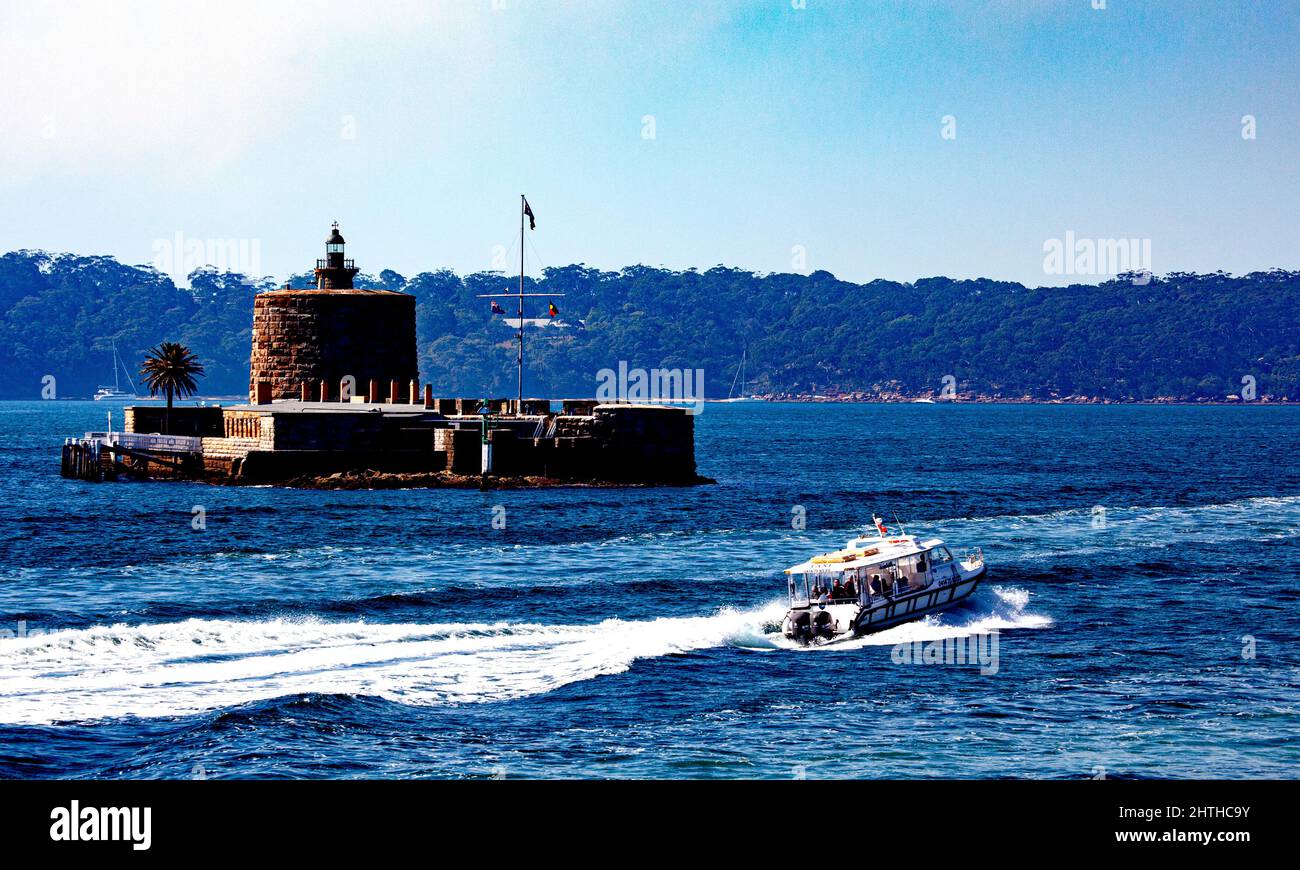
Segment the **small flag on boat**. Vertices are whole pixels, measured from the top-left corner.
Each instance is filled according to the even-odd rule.
[[[491,313],[494,315],[500,315],[505,313],[505,311],[494,299],[491,303]]]
[[[558,309],[552,300],[548,305],[548,311],[550,318],[554,318],[559,314]]]
[[[873,520],[876,528],[880,535],[883,537],[888,535],[888,529],[881,518],[873,516]]]
[[[525,196],[523,200],[524,204],[524,214],[529,220],[530,230],[535,230],[535,219],[534,214]]]

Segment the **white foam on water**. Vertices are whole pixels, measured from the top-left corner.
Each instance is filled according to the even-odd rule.
[[[183,716],[260,700],[307,693],[369,695],[412,704],[434,704],[508,700],[552,691],[565,685],[627,670],[635,661],[729,645],[753,649],[848,649],[961,636],[994,630],[1048,627],[1052,619],[1026,612],[1031,593],[1019,588],[996,586],[966,606],[878,633],[821,647],[799,647],[778,634],[786,606],[781,600],[746,611],[725,608],[710,616],[632,620],[610,619],[590,625],[483,623],[395,624],[289,619],[259,621],[193,620],[162,624],[101,626],[0,641],[0,723],[29,725],[117,718]]]
[[[1038,629],[1050,627],[1054,622],[1050,617],[1025,612],[1031,596],[1028,591],[1017,587],[992,586],[993,598],[991,604],[986,604],[987,599],[974,598],[966,608],[959,608],[931,615],[919,620],[846,642],[841,647],[891,645],[901,643],[924,642],[1013,629]]]
[[[489,624],[385,624],[324,622],[316,619],[252,621],[200,620],[135,626],[117,625],[55,632],[34,637],[0,640],[0,723],[41,724],[114,718],[182,716],[249,702],[304,693],[371,695],[418,705],[503,700],[544,693],[575,682],[624,671],[635,661],[721,646],[734,638],[753,638],[784,614],[784,605],[775,603],[749,612],[724,609],[710,616],[635,621],[615,619],[589,625]]]
[[[1109,510],[1116,511],[1129,518],[1143,520],[1158,520],[1172,518],[1192,518],[1204,515],[1233,514],[1249,519],[1280,519],[1294,520],[1300,507],[1300,495],[1286,496],[1258,496],[1223,502],[1193,505],[1107,505]],[[971,525],[988,524],[1000,526],[1016,522],[1046,522],[1090,516],[1091,507],[1056,510],[1042,513],[992,515],[972,518],[954,518],[938,522],[946,528],[958,523]]]

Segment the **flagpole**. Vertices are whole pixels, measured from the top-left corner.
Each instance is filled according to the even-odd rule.
[[[522,413],[522,392],[524,357],[524,328],[523,305],[524,279],[524,225],[526,202],[526,196],[521,194],[520,241],[520,270],[518,304],[519,332],[518,381],[518,402],[516,413]]]

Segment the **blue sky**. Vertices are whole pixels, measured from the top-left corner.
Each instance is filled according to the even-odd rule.
[[[767,272],[825,269],[850,280],[988,276],[1039,285],[1078,279],[1044,273],[1044,243],[1058,237],[1148,239],[1153,271],[1300,267],[1297,225],[1300,155],[1300,6],[1293,2],[1153,2],[1073,0],[915,0],[908,2],[754,0],[373,2],[0,2],[3,129],[0,133],[0,247],[110,254],[132,264],[154,260],[163,239],[254,241],[258,272],[282,277],[313,264],[332,220],[339,220],[360,267],[413,273],[444,266],[467,273],[517,261],[518,193],[527,192],[539,220],[528,251],[529,269],[578,262],[613,270],[632,263],[707,268],[720,263]],[[955,118],[956,138],[942,137],[944,115]],[[1255,139],[1242,138],[1246,115],[1254,117]]]

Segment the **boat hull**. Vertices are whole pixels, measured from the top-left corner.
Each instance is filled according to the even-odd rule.
[[[981,565],[977,570],[954,577],[950,580],[936,582],[927,588],[896,596],[876,596],[867,604],[830,604],[823,606],[815,604],[790,609],[782,625],[782,631],[786,637],[807,642],[831,640],[843,636],[859,636],[878,632],[952,608],[971,597],[987,570]]]

